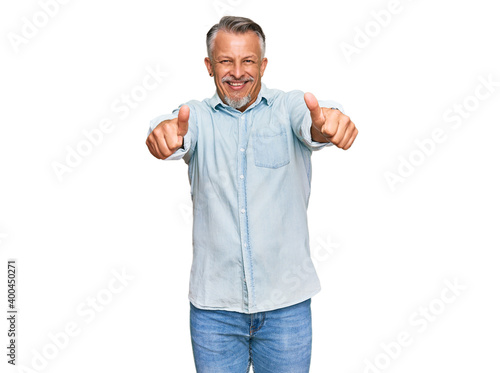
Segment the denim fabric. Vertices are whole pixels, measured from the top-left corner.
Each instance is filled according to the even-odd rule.
[[[308,373],[311,359],[312,335],[311,298],[295,305],[271,311],[248,314],[230,311],[197,309],[191,302],[190,320],[191,338],[196,369],[197,373],[248,373],[251,363],[255,373]]]
[[[193,209],[193,259],[190,276],[189,299],[197,308],[251,313],[267,311],[293,305],[311,297],[320,291],[320,283],[310,256],[307,210],[311,188],[311,152],[334,144],[316,142],[311,139],[311,122],[310,113],[304,101],[304,93],[300,91],[285,92],[267,88],[263,85],[256,101],[243,112],[225,105],[217,95],[203,101],[189,101],[190,112],[188,133],[184,136],[184,145],[166,160],[182,159],[187,163]],[[162,121],[177,117],[178,109],[171,114],[158,117],[150,122],[150,132]],[[321,106],[343,109],[338,103],[331,101],[319,101]]]

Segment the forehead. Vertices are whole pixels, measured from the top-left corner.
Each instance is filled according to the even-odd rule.
[[[251,31],[241,34],[230,33],[223,31],[218,31],[214,40],[214,52],[215,56],[222,54],[245,55],[255,54],[256,56],[260,56],[261,51],[260,40],[258,36],[255,32]]]

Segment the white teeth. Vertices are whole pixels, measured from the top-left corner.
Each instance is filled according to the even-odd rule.
[[[239,87],[240,86],[244,85],[244,83],[235,83],[229,82],[230,85],[233,86]]]

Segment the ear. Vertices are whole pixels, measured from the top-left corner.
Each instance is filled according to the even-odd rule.
[[[260,72],[261,78],[264,74],[264,72],[267,66],[268,61],[267,58],[264,58],[261,63]]]
[[[209,76],[213,76],[214,73],[212,65],[210,58],[206,57],[204,61],[208,72],[211,75]]]

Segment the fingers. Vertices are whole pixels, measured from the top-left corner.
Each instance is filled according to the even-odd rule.
[[[311,115],[312,123],[318,130],[321,130],[322,125],[325,123],[325,118],[323,114],[323,112],[316,98],[313,94],[308,92],[309,93],[305,93],[304,98],[306,104],[309,110]]]
[[[164,137],[166,142],[167,148],[168,146],[169,155],[176,151],[182,144],[182,139],[183,137],[178,135],[178,122],[176,122],[175,118],[173,121],[165,125]]]
[[[325,137],[327,137],[330,142],[342,149],[347,150],[353,143],[358,133],[358,131],[354,124],[350,119],[350,118],[338,110],[328,110],[327,115],[326,122],[321,131]]]
[[[188,130],[188,122],[190,114],[190,110],[188,105],[183,105],[180,109],[178,115],[178,130],[177,134],[180,136],[184,136],[187,134]]]
[[[343,149],[346,150],[351,146],[355,139],[358,133],[358,130],[357,130],[352,122],[350,122],[350,124],[346,130],[343,139],[339,142],[338,147]]]
[[[335,132],[332,137],[331,141],[339,147],[343,139],[345,134],[349,129],[351,122],[349,117],[343,114],[337,110],[335,111],[334,124],[332,127],[336,127]],[[349,130],[352,131],[352,128]]]
[[[148,137],[146,143],[151,154],[159,159],[163,159],[167,158],[170,153],[165,138],[161,133],[153,131]]]
[[[321,129],[321,133],[331,142],[337,145],[339,141],[343,138],[339,132],[343,129],[339,128],[341,112],[338,110],[326,109],[326,118],[325,123]]]
[[[165,159],[174,153],[177,149],[181,147],[183,143],[183,136],[178,136],[178,118],[167,120],[159,124],[151,133],[148,137],[146,143],[152,155],[159,159]]]
[[[152,155],[159,159],[165,159],[171,155],[183,145],[183,137],[188,133],[190,110],[187,105],[183,105],[179,110],[178,117],[173,119],[164,121],[157,125],[155,129],[151,132],[146,141],[149,150]]]
[[[356,128],[355,130],[349,141],[347,143],[343,148],[345,150],[349,149],[356,138],[358,133],[358,131]]]

